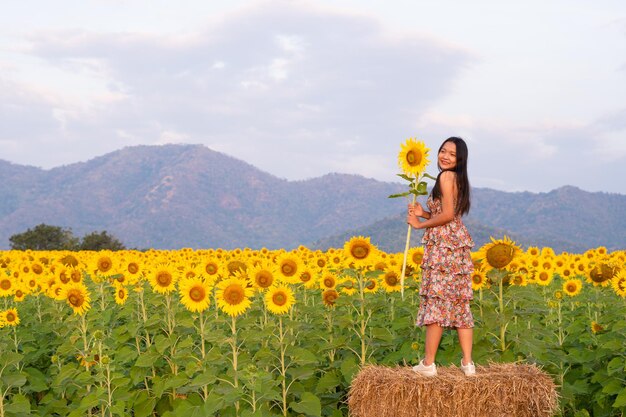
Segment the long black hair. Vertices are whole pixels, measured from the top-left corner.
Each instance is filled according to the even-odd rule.
[[[457,198],[455,208],[455,215],[463,215],[468,213],[470,209],[470,186],[467,173],[468,151],[467,145],[463,139],[458,137],[450,137],[443,142],[438,151],[438,155],[447,142],[453,142],[456,146],[456,167],[450,171],[456,172]],[[438,162],[438,168],[440,172],[431,193],[432,199],[441,199],[440,177],[442,173],[446,171],[441,168]]]

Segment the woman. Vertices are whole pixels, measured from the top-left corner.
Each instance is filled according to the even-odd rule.
[[[461,370],[468,376],[475,375],[475,367],[472,358],[473,330],[474,323],[470,307],[470,302],[473,296],[471,284],[471,275],[473,271],[471,252],[474,243],[460,217],[468,213],[470,208],[470,187],[467,174],[467,166],[468,152],[466,143],[460,138],[452,137],[445,140],[438,151],[438,167],[440,172],[427,202],[428,212],[418,203],[409,205],[407,221],[415,229],[426,229],[423,237],[424,253],[422,264],[422,282],[420,290],[421,301],[415,325],[426,326],[425,357],[413,370],[425,376],[433,376],[437,374],[435,359],[444,328],[453,328],[457,330],[459,341],[463,355],[461,362]]]

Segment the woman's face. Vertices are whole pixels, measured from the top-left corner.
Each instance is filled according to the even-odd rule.
[[[453,170],[456,166],[456,145],[453,141],[445,142],[438,155],[438,161],[439,167],[443,170]]]

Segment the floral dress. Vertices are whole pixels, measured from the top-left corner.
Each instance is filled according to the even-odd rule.
[[[422,271],[422,281],[420,291],[420,303],[416,325],[421,326],[436,323],[443,327],[452,328],[470,328],[474,326],[470,305],[473,296],[471,276],[474,267],[471,256],[471,248],[475,245],[459,215],[456,215],[452,221],[443,225],[426,229],[422,242],[424,246],[424,254],[421,265]],[[433,200],[430,196],[426,202],[432,216],[442,213],[442,204],[440,199]]]

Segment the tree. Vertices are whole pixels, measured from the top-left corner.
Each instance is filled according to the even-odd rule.
[[[79,239],[74,236],[70,229],[65,229],[61,227],[48,225],[42,223],[31,229],[29,228],[26,232],[15,234],[9,237],[11,249],[18,250],[76,250],[79,245]]]
[[[125,245],[115,237],[109,234],[105,231],[98,232],[94,232],[87,234],[83,237],[79,247],[80,250],[91,250],[95,251],[104,250],[122,250],[126,249]]]

